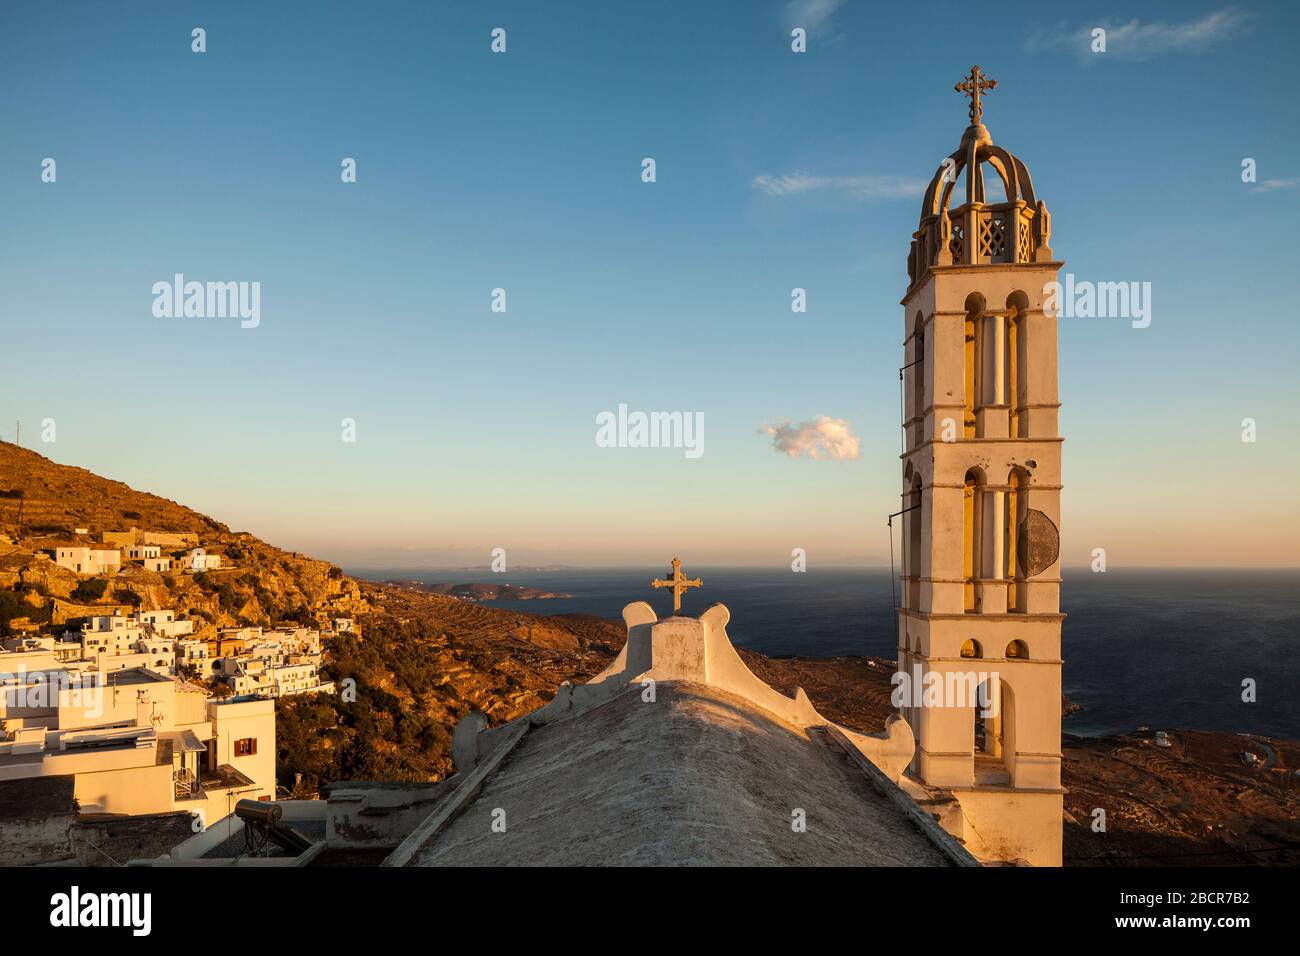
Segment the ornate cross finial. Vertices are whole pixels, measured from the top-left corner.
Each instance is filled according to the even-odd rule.
[[[971,126],[980,125],[983,109],[981,102],[981,93],[997,88],[997,80],[985,76],[978,65],[974,65],[965,79],[954,87],[955,91],[968,95],[971,99],[969,110]]]
[[[653,588],[671,588],[673,592],[675,614],[681,610],[681,597],[688,587],[702,587],[702,579],[686,579],[681,570],[681,560],[675,556],[672,560],[672,576],[666,580],[660,580],[656,579],[651,582]]]

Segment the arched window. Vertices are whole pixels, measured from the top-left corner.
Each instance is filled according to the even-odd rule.
[[[963,490],[963,557],[964,611],[973,612],[977,610],[976,582],[980,574],[980,557],[982,546],[983,492],[984,478],[979,469],[971,469],[966,473]]]
[[[1021,640],[1013,640],[1006,646],[1005,657],[1008,659],[1025,660],[1029,658],[1027,644]]]
[[[960,656],[964,658],[979,659],[983,657],[982,646],[979,641],[972,639],[967,639],[962,644],[960,650]]]
[[[1026,358],[1026,341],[1025,337],[1027,314],[1029,306],[1027,294],[1017,290],[1006,299],[1008,313],[1005,340],[1006,355],[1004,364],[1006,379],[1005,399],[1009,406],[1010,417],[1008,434],[1012,437],[1028,438],[1028,418],[1024,407],[1026,403],[1026,384],[1025,380]]]
[[[988,782],[987,767],[980,764],[979,757],[998,756],[1001,741],[1000,702],[998,698],[999,685],[995,678],[990,678],[983,681],[975,688],[974,713],[974,728],[973,751],[977,759],[975,770],[976,781]]]
[[[1015,697],[1011,685],[1001,676],[991,675],[977,686],[974,707],[974,733],[973,748],[975,760],[974,773],[976,784],[1011,786],[1015,776],[1016,748],[1016,718]]]
[[[964,407],[963,438],[977,438],[976,411],[980,403],[979,394],[981,371],[982,340],[981,317],[985,309],[986,301],[980,293],[971,293],[965,301],[966,315],[964,326]]]

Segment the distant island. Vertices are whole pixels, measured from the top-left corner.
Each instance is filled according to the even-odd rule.
[[[459,599],[472,601],[521,600],[541,600],[571,598],[571,594],[551,592],[522,585],[469,583],[458,584],[444,583],[428,583],[411,580],[398,580],[386,580],[384,584],[404,590],[454,597]]]
[[[557,564],[533,566],[511,564],[510,568],[511,572],[552,572],[577,570],[573,566]],[[478,572],[496,572],[496,568],[491,565],[476,565],[467,567],[449,569],[455,571]]]

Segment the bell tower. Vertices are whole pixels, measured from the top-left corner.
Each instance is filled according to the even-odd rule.
[[[903,583],[898,618],[898,664],[914,688],[900,711],[915,733],[918,747],[908,776],[932,789],[951,792],[961,806],[961,836],[976,857],[1060,866],[1062,853],[1061,722],[1061,635],[1059,545],[1062,439],[1058,430],[1057,318],[1042,308],[1060,267],[1050,248],[1050,218],[1022,161],[995,143],[982,122],[982,95],[997,86],[976,65],[955,89],[970,96],[969,123],[958,147],[939,167],[929,185],[908,256],[909,285],[904,298]]]

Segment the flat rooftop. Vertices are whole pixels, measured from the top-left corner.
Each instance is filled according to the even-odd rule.
[[[112,671],[102,672],[105,686],[125,686],[152,683],[164,683],[171,682],[172,678],[161,675],[143,668],[135,667]]]

